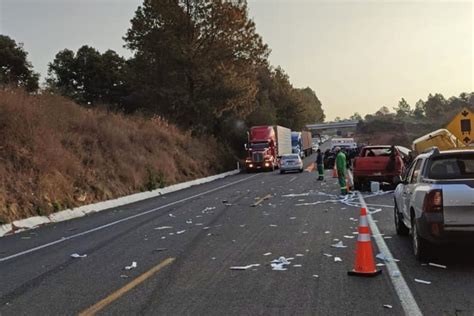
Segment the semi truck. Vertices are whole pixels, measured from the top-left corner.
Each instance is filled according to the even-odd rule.
[[[291,130],[281,126],[255,126],[250,128],[248,135],[248,142],[245,146],[247,153],[247,157],[245,161],[245,166],[247,171],[265,170],[275,170],[279,165],[279,159],[283,154],[292,154],[291,137]]]
[[[292,131],[291,133],[292,147],[292,153],[297,154],[302,158],[311,155],[312,151],[312,137],[311,133],[306,131],[300,132]]]

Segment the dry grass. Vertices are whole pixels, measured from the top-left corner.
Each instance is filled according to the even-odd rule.
[[[224,154],[214,139],[197,139],[158,118],[150,119],[134,116],[126,116],[99,110],[86,109],[64,98],[54,95],[30,96],[19,90],[1,90],[0,95],[0,223],[35,215],[46,215],[58,210],[116,197],[209,175],[224,170]]]

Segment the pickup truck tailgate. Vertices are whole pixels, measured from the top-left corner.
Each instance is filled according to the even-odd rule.
[[[452,184],[443,186],[443,198],[444,220],[445,228],[446,230],[467,231],[474,231],[474,181],[470,181],[466,184]]]
[[[386,170],[389,159],[388,157],[357,157],[356,167],[357,171],[363,171],[376,172],[385,171],[385,168]]]

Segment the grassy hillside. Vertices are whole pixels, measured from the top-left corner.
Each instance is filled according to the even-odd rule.
[[[134,193],[213,174],[226,169],[224,161],[233,161],[222,152],[215,139],[197,139],[158,118],[150,119],[137,116],[127,116],[94,109],[86,109],[64,98],[54,95],[30,96],[19,90],[2,90],[0,94],[0,223],[35,215],[46,215],[59,210]]]

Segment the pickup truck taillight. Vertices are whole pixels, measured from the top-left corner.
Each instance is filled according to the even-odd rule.
[[[428,192],[425,196],[425,197],[423,205],[423,211],[426,212],[442,212],[443,210],[443,199],[442,190],[438,189]]]

